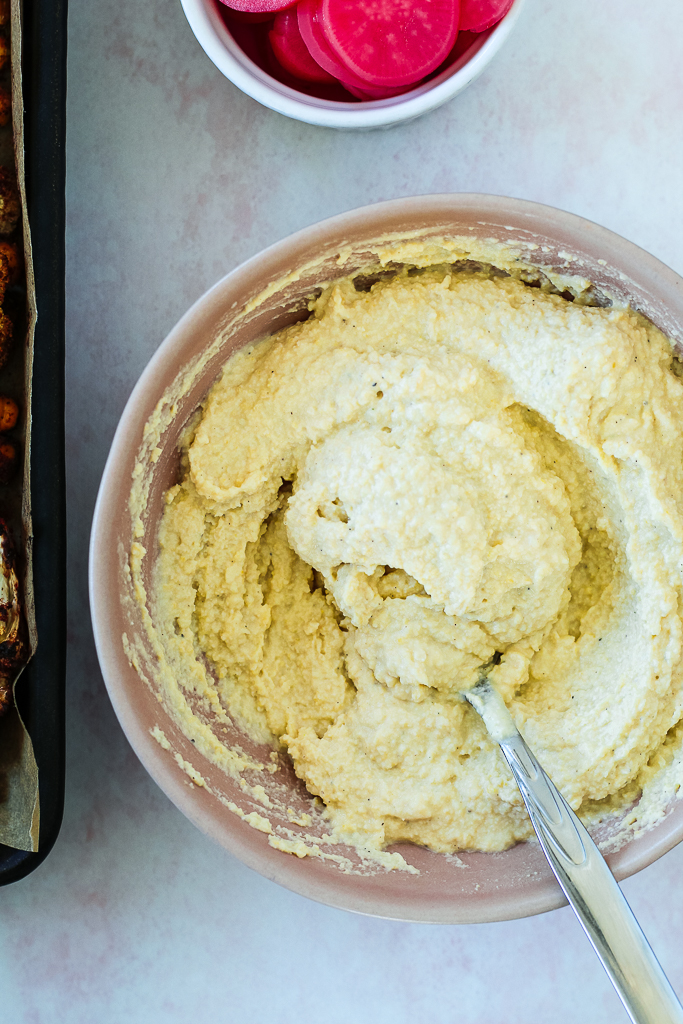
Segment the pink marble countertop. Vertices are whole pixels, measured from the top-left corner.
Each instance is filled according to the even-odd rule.
[[[447,106],[407,126],[363,134],[337,132],[296,123],[261,107],[222,78],[192,37],[178,2],[70,0],[67,283],[67,453],[70,549],[67,796],[64,823],[56,848],[34,875],[0,892],[0,1019],[18,1024],[181,1024],[210,1021],[214,1024],[530,1024],[620,1024],[626,1017],[569,909],[508,924],[453,927],[401,924],[358,917],[311,903],[259,877],[199,834],[163,796],[136,760],[114,717],[100,675],[90,630],[86,584],[88,533],[98,482],[118,417],[140,371],[177,317],[216,279],[267,244],[318,219],[369,202],[421,192],[488,191],[545,202],[591,218],[628,237],[682,272],[683,6],[660,0],[529,0],[510,42],[481,78]],[[677,990],[683,993],[683,850],[682,846],[623,886]]]

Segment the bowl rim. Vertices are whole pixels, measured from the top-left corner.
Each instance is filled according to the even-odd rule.
[[[102,571],[117,531],[113,508],[116,494],[130,491],[130,476],[125,469],[127,454],[138,450],[147,416],[142,403],[169,360],[175,367],[187,333],[196,330],[197,316],[208,317],[225,308],[226,295],[258,281],[268,282],[268,266],[297,251],[303,241],[309,247],[340,242],[354,229],[367,227],[367,239],[378,237],[399,219],[415,226],[438,214],[445,226],[449,217],[469,212],[480,216],[479,224],[517,222],[511,231],[530,231],[550,237],[558,231],[565,246],[570,238],[585,246],[588,240],[619,268],[625,284],[639,282],[640,306],[647,313],[647,296],[657,294],[676,310],[681,333],[673,340],[683,344],[683,278],[651,254],[613,232],[577,215],[527,200],[473,193],[451,193],[401,198],[358,208],[316,223],[278,241],[232,270],[201,296],[181,318],[149,360],[127,402],[119,422],[104,469],[93,516],[89,557],[89,595],[94,638],[104,682],[119,722],[140,761],[158,785],[191,822],[252,869],[295,892],[334,907],[389,919],[435,923],[478,923],[515,919],[548,911],[566,903],[553,879],[522,895],[483,893],[475,908],[391,894],[379,899],[324,878],[309,876],[304,862],[268,848],[255,848],[248,828],[236,818],[229,827],[217,822],[201,791],[189,786],[181,773],[170,772],[160,757],[161,748],[140,721],[123,681],[127,666],[120,637],[109,627],[111,610],[119,600],[118,588],[108,586],[107,573]],[[683,802],[678,813],[670,813],[643,837],[633,840],[608,859],[617,879],[626,878],[652,863],[683,839]]]
[[[233,39],[215,8],[214,0],[181,0],[182,7],[193,34],[214,65],[241,90],[265,106],[286,116],[315,125],[340,129],[365,129],[385,127],[415,118],[439,106],[463,90],[480,75],[503,45],[517,22],[525,0],[516,0],[474,56],[456,72],[445,71],[435,79],[403,95],[382,100],[364,101],[354,104],[311,97],[278,81],[252,61]]]

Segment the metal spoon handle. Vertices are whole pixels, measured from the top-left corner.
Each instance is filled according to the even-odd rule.
[[[619,887],[600,852],[581,822],[544,771],[520,734],[499,695],[487,680],[465,695],[482,717],[497,741],[519,787],[532,823],[544,852],[557,879],[611,980],[633,1024],[683,1024],[683,1009]],[[508,718],[511,729],[502,728]]]

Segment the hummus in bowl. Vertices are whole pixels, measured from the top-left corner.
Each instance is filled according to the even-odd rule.
[[[681,565],[683,561],[683,392],[674,351],[677,309],[648,288],[648,257],[600,228],[531,204],[481,197],[427,197],[358,211],[287,241],[241,271],[241,290],[222,283],[182,322],[157,356],[167,379],[142,380],[122,423],[105,476],[93,534],[93,609],[100,655],[117,711],[147,766],[192,818],[254,866],[299,891],[351,909],[421,920],[488,920],[535,912],[561,903],[531,834],[521,800],[494,743],[459,694],[493,658],[492,677],[541,762],[612,855],[617,874],[636,869],[678,838],[675,806],[681,772]],[[127,500],[114,515],[108,500],[127,478]]]

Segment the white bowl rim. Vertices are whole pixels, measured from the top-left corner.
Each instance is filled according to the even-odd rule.
[[[310,97],[276,80],[252,61],[231,37],[210,0],[180,0],[191,30],[204,51],[217,68],[241,90],[262,104],[286,116],[315,125],[343,129],[362,129],[385,127],[415,118],[436,108],[463,90],[480,75],[506,41],[518,19],[525,0],[515,0],[508,12],[495,27],[481,48],[464,66],[454,73],[444,72],[436,79],[402,96],[353,104]]]

